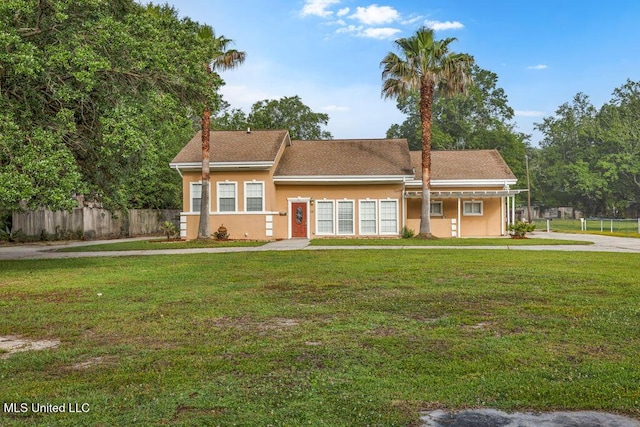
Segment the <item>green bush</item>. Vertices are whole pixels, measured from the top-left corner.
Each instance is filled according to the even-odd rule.
[[[402,230],[402,234],[401,234],[403,239],[407,239],[412,238],[415,236],[415,232],[411,229],[405,226]]]
[[[512,238],[525,238],[526,233],[534,231],[536,227],[535,224],[531,224],[526,222],[521,221],[517,221],[517,222],[508,226],[509,233]]]
[[[177,237],[178,233],[176,226],[172,222],[168,221],[164,221],[160,228],[165,236],[166,236],[168,240],[170,240]]]

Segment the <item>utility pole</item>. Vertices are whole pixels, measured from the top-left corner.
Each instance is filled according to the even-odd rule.
[[[529,168],[528,156],[529,155],[525,154],[526,167],[527,189],[527,195],[528,217],[528,222],[532,224],[531,204],[530,189]]]

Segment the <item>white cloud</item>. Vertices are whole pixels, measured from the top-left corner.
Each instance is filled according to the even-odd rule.
[[[370,25],[377,25],[394,22],[400,18],[399,12],[393,8],[388,6],[379,6],[375,4],[367,7],[357,7],[355,14],[351,15],[352,18],[356,19],[365,24]]]
[[[411,15],[411,16],[405,19],[403,19],[401,23],[404,25],[410,25],[414,24],[419,21],[423,19],[423,16],[419,15]]]
[[[313,15],[323,17],[327,17],[332,15],[334,11],[327,10],[327,8],[334,4],[340,3],[340,0],[306,0],[305,4],[302,9],[301,14],[303,16]]]
[[[385,28],[368,28],[363,31],[360,35],[364,37],[379,39],[385,39],[393,37],[397,33],[401,32],[401,30],[393,28],[383,27]]]
[[[341,34],[351,34],[360,37],[379,39],[385,39],[389,38],[402,31],[398,29],[385,27],[381,28],[376,28],[372,27],[366,28],[363,26],[358,26],[350,25],[336,30],[336,33]]]
[[[341,9],[338,10],[337,15],[339,17],[345,16],[346,15],[350,12],[350,8],[348,7]]]
[[[547,65],[543,64],[537,64],[539,65],[532,66],[528,66],[527,69],[534,70],[540,70],[547,69],[548,67]]]
[[[546,114],[545,113],[541,111],[527,110],[515,110],[514,112],[515,116],[524,117],[542,117]]]
[[[428,20],[424,22],[425,26],[429,27],[436,31],[443,30],[451,30],[460,29],[464,28],[464,25],[458,21],[443,21],[445,22]]]

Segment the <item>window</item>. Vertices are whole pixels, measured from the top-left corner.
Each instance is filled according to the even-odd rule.
[[[334,209],[332,201],[316,201],[316,215],[317,225],[316,234],[334,234]]]
[[[464,215],[471,216],[479,216],[483,215],[483,203],[480,201],[465,201],[463,205],[464,207]]]
[[[360,200],[360,234],[365,235],[372,235],[377,233],[377,205],[376,201]]]
[[[435,202],[431,202],[430,209],[430,215],[433,216],[442,216],[443,214],[442,205],[442,201],[437,201]]]
[[[245,211],[250,212],[260,212],[264,211],[263,201],[264,199],[263,194],[263,190],[264,186],[262,182],[245,182]]]
[[[354,234],[354,201],[337,201],[338,230],[337,234]]]
[[[201,208],[202,186],[202,182],[196,183],[190,183],[190,197],[191,203],[190,208],[190,212],[199,212]]]
[[[218,212],[234,212],[237,210],[236,201],[236,182],[220,182],[217,184],[218,208]]]
[[[380,234],[396,234],[398,233],[397,229],[398,205],[397,200],[380,200]]]

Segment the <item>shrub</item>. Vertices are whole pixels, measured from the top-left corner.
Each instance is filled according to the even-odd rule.
[[[525,238],[526,233],[534,231],[536,226],[533,224],[521,221],[518,221],[514,224],[509,225],[508,229],[510,234],[512,238]]]
[[[170,240],[177,237],[178,233],[176,226],[172,222],[168,221],[164,221],[160,228],[165,236],[166,236],[168,240]]]
[[[228,240],[230,235],[229,234],[227,228],[222,225],[221,225],[216,232],[213,233],[214,238],[217,240]]]
[[[415,234],[414,231],[405,226],[402,230],[402,238],[405,239],[413,238]]]

